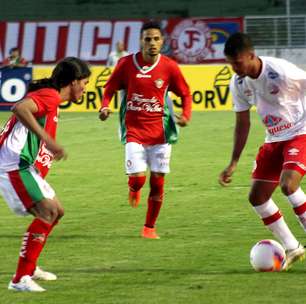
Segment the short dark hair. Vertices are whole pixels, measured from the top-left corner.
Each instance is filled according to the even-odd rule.
[[[235,32],[237,33],[232,34],[227,40],[225,44],[224,51],[225,56],[234,57],[235,57],[239,54],[245,51],[251,50],[255,50],[251,39],[249,35],[239,32]]]
[[[140,34],[142,35],[145,30],[152,29],[156,29],[160,31],[163,36],[163,32],[160,22],[154,20],[150,20],[152,21],[149,21],[143,24],[141,28]]]

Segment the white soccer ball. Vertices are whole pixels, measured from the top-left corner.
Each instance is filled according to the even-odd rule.
[[[277,272],[282,270],[286,260],[286,254],[284,249],[279,243],[274,240],[262,240],[256,243],[252,248],[250,254],[250,262],[252,266],[256,271],[263,272],[271,272],[275,271]]]

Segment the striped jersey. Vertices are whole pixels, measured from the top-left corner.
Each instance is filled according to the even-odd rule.
[[[176,142],[178,133],[173,117],[172,102],[168,96],[169,91],[173,92],[182,99],[182,108],[184,117],[189,121],[191,114],[191,97],[189,88],[176,62],[163,55],[159,55],[158,59],[154,64],[150,65],[144,61],[141,52],[127,56],[120,59],[114,71],[106,84],[102,104],[102,108],[108,106],[113,95],[117,90],[121,90],[120,94],[122,98],[120,108],[120,121],[121,139],[122,143],[131,142],[135,142],[141,144],[151,145]]]
[[[47,174],[53,159],[52,153],[47,150],[45,143],[40,140],[37,135],[32,132],[28,129],[19,121],[15,115],[12,115],[1,132],[0,137],[0,170],[7,171],[11,171],[25,168],[34,165],[40,172],[43,177]],[[55,139],[58,117],[58,107],[61,101],[62,101],[58,91],[51,88],[44,88],[28,93],[26,97],[32,99],[36,104],[39,110],[34,115],[37,121],[51,137]]]
[[[232,79],[231,84],[231,91],[233,95],[234,110],[238,112],[244,111],[249,109],[255,104],[257,112],[266,128],[266,142],[273,142],[289,140],[298,135],[306,134],[306,72],[286,60],[277,58],[260,56],[262,63],[262,69],[260,75],[255,79],[248,77],[240,77],[235,74]]]

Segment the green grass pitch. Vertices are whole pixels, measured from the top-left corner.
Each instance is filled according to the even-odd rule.
[[[252,131],[231,186],[227,188],[219,187],[217,180],[219,172],[227,165],[231,151],[234,114],[230,112],[198,112],[193,114],[192,124],[181,130],[179,143],[173,147],[171,173],[166,177],[165,200],[158,222],[159,240],[147,240],[140,238],[139,233],[144,221],[148,186],[143,189],[141,205],[136,209],[130,208],[127,202],[127,178],[124,173],[124,149],[119,142],[117,134],[118,115],[114,114],[107,122],[100,122],[95,113],[61,113],[59,122],[58,139],[65,147],[69,155],[68,160],[54,163],[47,179],[56,191],[65,208],[66,214],[49,239],[39,261],[40,266],[57,274],[59,278],[57,282],[41,282],[48,292],[41,294],[14,293],[7,290],[7,285],[15,269],[22,236],[31,219],[18,217],[11,213],[1,197],[0,228],[0,304],[37,304],[95,304],[156,304],[215,303],[301,303],[304,297],[306,272],[305,263],[298,263],[287,273],[257,273],[252,270],[249,261],[249,249],[260,239],[273,238],[247,202],[247,196],[250,183],[250,174],[258,147],[264,139],[264,131],[256,114],[252,113]],[[278,189],[274,196],[292,230],[301,242],[305,242],[305,234],[298,224],[288,204]],[[1,126],[6,120],[9,113],[3,111],[0,115]]]

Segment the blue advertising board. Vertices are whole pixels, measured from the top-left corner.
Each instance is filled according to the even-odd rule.
[[[0,69],[0,111],[5,111],[10,110],[11,106],[16,102],[22,99],[25,95],[27,91],[28,84],[32,81],[32,67],[26,67],[10,68],[6,67]]]

